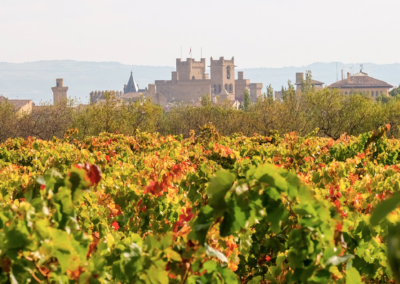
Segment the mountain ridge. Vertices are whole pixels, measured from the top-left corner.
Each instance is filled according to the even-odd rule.
[[[127,83],[132,70],[135,81],[143,88],[157,80],[170,80],[172,71],[175,71],[175,67],[171,66],[128,65],[117,62],[101,62],[66,60],[42,60],[22,63],[0,62],[0,94],[13,99],[31,99],[36,103],[52,100],[52,94],[51,87],[55,86],[55,78],[64,78],[64,84],[69,87],[68,96],[77,98],[84,103],[89,102],[89,93],[93,91],[116,90],[123,90],[123,86]],[[238,71],[244,71],[244,78],[249,79],[254,83],[263,83],[263,93],[267,85],[271,84],[275,90],[280,90],[282,86],[287,86],[288,80],[295,81],[295,73],[311,70],[314,79],[323,82],[327,85],[336,82],[336,77],[341,80],[341,69],[345,64],[337,62],[337,73],[335,62],[326,63],[316,62],[303,66],[289,66],[278,68],[274,67],[236,68],[236,76]],[[383,64],[365,63],[363,71],[373,77],[384,81],[392,85],[398,85],[400,81],[400,63]],[[351,64],[347,64],[344,73],[344,78],[348,72],[353,72],[350,68]],[[354,68],[354,73],[358,72],[358,68]]]

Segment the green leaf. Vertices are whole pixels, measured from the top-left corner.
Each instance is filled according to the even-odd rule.
[[[258,275],[260,276],[257,276],[253,278],[248,282],[246,283],[251,284],[259,284],[261,282],[262,278],[262,276]]]
[[[224,268],[218,267],[218,269],[220,273],[224,280],[224,283],[238,283],[237,277],[236,277],[235,273],[234,273],[228,268]]]
[[[371,217],[370,219],[370,223],[373,227],[374,226],[378,225],[386,216],[398,206],[400,202],[400,192],[396,192],[396,193],[392,195],[392,197],[386,200],[379,204],[378,205],[373,212]]]
[[[204,272],[202,271],[207,270],[207,273],[209,273],[217,269],[217,265],[218,266],[216,262],[211,260],[206,261],[204,264],[203,264],[201,269],[200,272]]]
[[[198,240],[200,244],[204,244],[209,227],[213,224],[214,218],[214,210],[209,206],[207,205],[201,208],[197,218],[196,218],[191,226],[192,230],[189,234],[189,239],[194,240]]]
[[[70,254],[68,253],[63,252],[59,251],[55,251],[55,256],[56,256],[59,263],[63,272],[64,273],[65,273],[68,267],[68,266],[70,259]]]
[[[360,276],[358,271],[353,267],[350,268],[350,269],[346,271],[346,284],[361,284],[363,283]]]
[[[226,256],[221,252],[213,248],[207,244],[205,244],[206,252],[209,256],[213,256],[218,258],[219,259],[223,262],[228,263],[228,260]]]
[[[232,185],[235,180],[235,176],[231,173],[224,170],[222,170],[217,172],[215,177],[211,179],[211,180],[207,189],[207,194],[209,198],[208,200],[211,207],[215,209],[224,209],[225,201],[224,199],[227,192],[231,189]]]
[[[286,192],[288,189],[288,185],[285,179],[279,174],[278,175],[277,168],[273,165],[269,164],[265,164],[265,165],[258,167],[255,172],[254,176],[261,182],[266,183],[273,187],[280,189],[282,191]]]

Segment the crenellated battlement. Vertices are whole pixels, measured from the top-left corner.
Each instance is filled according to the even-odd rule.
[[[211,57],[210,61],[212,65],[213,64],[234,64],[234,57],[231,58],[231,60],[225,60],[224,57],[220,57],[220,58],[215,60]]]
[[[182,61],[180,58],[176,59],[176,72],[172,72],[172,80],[179,80],[183,81],[192,80],[202,80],[205,75],[204,76],[206,69],[206,59],[201,57],[200,61],[196,61],[195,59],[191,58],[187,58],[186,61]]]
[[[206,60],[205,58],[201,58],[200,61],[196,61],[195,59],[191,58],[187,58],[186,61],[183,61],[179,58],[177,58],[176,61],[176,65],[179,66],[186,66],[190,65],[195,66],[200,66],[198,67],[205,66],[206,64]]]
[[[107,93],[111,93],[109,94],[114,95],[117,97],[121,96],[124,94],[123,91],[106,90],[104,91],[92,91],[90,94],[90,101],[91,103],[95,103],[99,101],[100,100],[105,99],[105,94]]]

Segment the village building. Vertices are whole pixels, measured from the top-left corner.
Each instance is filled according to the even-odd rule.
[[[129,101],[136,99],[143,95],[151,98],[154,102],[159,104],[165,108],[175,103],[181,103],[196,104],[203,95],[210,95],[211,102],[229,100],[234,106],[236,101],[242,102],[245,89],[249,90],[252,101],[256,101],[261,95],[261,90],[263,86],[261,83],[250,83],[250,80],[244,79],[243,72],[238,72],[238,78],[235,80],[235,71],[234,58],[226,61],[223,56],[215,60],[211,57],[210,69],[211,77],[206,72],[206,59],[202,58],[199,62],[189,57],[184,62],[180,58],[176,59],[176,70],[171,73],[171,80],[156,80],[154,84],[150,84],[144,89],[140,89],[134,80],[132,72],[127,84],[124,85],[124,91],[110,91],[114,93],[118,99]],[[91,103],[96,103],[105,99],[104,94],[109,91],[94,91],[90,93]]]
[[[53,92],[53,104],[58,104],[56,103],[65,102],[66,104],[67,99],[67,95],[68,87],[64,86],[64,82],[62,78],[58,78],[60,79],[56,79],[56,86],[51,88]]]
[[[108,93],[116,97],[117,99],[122,100],[131,101],[139,98],[142,96],[146,96],[150,97],[154,99],[156,98],[155,88],[155,84],[149,84],[147,88],[143,89],[139,89],[139,85],[135,82],[132,72],[128,80],[128,84],[125,84],[123,90],[125,91],[112,90],[108,91],[94,91],[90,93],[90,103],[95,103],[100,102],[105,100],[105,94]]]
[[[210,70],[211,76],[206,73],[206,59],[202,58],[199,62],[191,58],[187,58],[185,62],[180,59],[176,59],[176,71],[172,72],[171,76],[171,80],[155,80],[157,98],[162,106],[164,102],[182,102],[187,103],[197,101],[199,97],[206,95],[210,95],[212,102],[214,97],[218,97],[219,101],[224,100],[228,100],[232,102],[237,101],[242,102],[245,89],[249,89],[251,100],[256,101],[261,95],[262,83],[250,83],[250,80],[243,78],[243,72],[238,72],[238,78],[235,80],[235,70],[234,57],[228,60],[221,57],[215,60],[211,56],[210,63]]]
[[[27,114],[31,114],[32,112],[32,110],[35,105],[32,101],[33,100],[19,99],[9,99],[5,97],[0,95],[0,103],[7,101],[9,103],[13,105],[14,109],[17,113],[19,115]]]
[[[296,73],[296,81],[294,85],[296,86],[296,91],[301,91],[301,89],[302,85],[305,80],[305,74],[303,73]],[[324,83],[316,80],[311,79],[311,85],[313,86],[315,90],[322,90],[324,87]]]
[[[361,71],[352,76],[350,73],[347,73],[347,78],[334,83],[329,86],[329,88],[340,88],[340,90],[346,94],[351,94],[349,93],[357,92],[368,93],[371,97],[375,98],[381,94],[388,96],[389,95],[389,91],[393,86],[383,81],[371,77],[366,73]]]
[[[294,85],[295,87],[296,92],[301,91],[302,85],[305,80],[305,73],[301,72],[297,72],[296,75],[296,80]],[[325,83],[315,80],[312,79],[311,81],[311,85],[313,86],[315,90],[321,90],[325,87],[324,86]],[[275,91],[274,94],[275,100],[282,102],[283,101],[282,92],[283,91]]]

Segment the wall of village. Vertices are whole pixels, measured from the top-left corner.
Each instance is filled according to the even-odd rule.
[[[121,96],[124,94],[123,91],[107,90],[103,91],[94,91],[90,93],[90,101],[91,103],[95,103],[99,101],[100,100],[104,100],[105,98],[105,94],[107,93],[111,93],[109,94],[114,95],[117,97]]]
[[[371,97],[376,97],[380,95],[380,94],[389,95],[389,89],[387,88],[356,88],[358,89],[352,88],[341,88],[341,91],[345,93],[346,94],[350,94],[351,92],[358,91],[362,92],[369,93]]]
[[[244,79],[244,76],[242,71],[238,72],[238,78],[239,79],[235,80],[235,97],[239,102],[243,102],[244,96],[244,91],[249,88],[250,80],[248,79]]]
[[[183,102],[187,103],[194,102],[198,101],[198,97],[200,97],[207,94],[211,94],[210,79],[205,79],[203,80],[194,80],[180,81],[182,80],[172,81],[156,80],[155,83],[156,87],[156,91],[159,96],[158,100],[159,99],[163,99],[164,96],[167,102]]]

